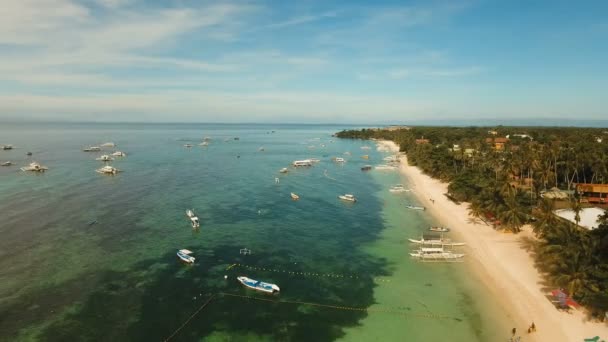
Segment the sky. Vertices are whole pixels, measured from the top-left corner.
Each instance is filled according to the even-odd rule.
[[[486,1],[482,0],[424,1],[321,1],[81,0],[2,0],[0,7],[0,119],[95,121],[211,122],[390,123],[415,120],[562,118],[567,119],[608,119],[608,1]]]

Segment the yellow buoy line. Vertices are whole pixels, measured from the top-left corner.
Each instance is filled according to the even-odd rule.
[[[268,267],[260,267],[243,264],[236,263],[229,266],[226,270],[229,270],[233,268],[238,267],[244,268],[249,270],[262,271],[269,272],[282,273],[295,276],[314,277],[320,277],[342,279],[360,279],[364,278],[354,274],[349,274],[327,273],[308,272],[294,271],[289,270],[279,269]],[[390,279],[386,279],[379,277],[375,277],[373,281],[386,283],[390,282]]]

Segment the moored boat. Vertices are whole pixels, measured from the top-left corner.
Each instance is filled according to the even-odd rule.
[[[370,171],[372,169],[372,165],[363,165],[365,166],[361,167],[361,171]]]
[[[293,200],[296,201],[300,199],[300,197],[296,194],[292,192],[291,191],[290,195]]]
[[[450,230],[450,228],[438,226],[432,226],[428,229],[431,231],[438,232],[449,232]]]
[[[190,220],[193,228],[197,228],[200,227],[200,222],[198,217],[194,214],[193,210],[189,209],[185,211],[187,216]]]
[[[102,155],[101,157],[97,158],[96,159],[96,160],[106,162],[113,161],[114,159],[107,155]]]
[[[82,150],[85,152],[97,152],[101,151],[101,148],[97,146],[88,146],[90,147],[86,147]]]
[[[95,171],[102,174],[109,174],[114,175],[121,171],[109,165],[107,165]]]
[[[408,240],[413,243],[424,245],[441,246],[463,246],[466,244],[463,242],[454,242],[448,238],[444,238],[443,235],[439,236],[434,236],[424,235],[419,239],[415,239],[409,238]]]
[[[26,166],[21,168],[22,171],[43,172],[49,169],[48,168],[39,164],[35,162],[33,162]]]
[[[126,157],[126,153],[119,151],[114,151],[116,152],[112,153],[112,156],[121,157]]]
[[[407,205],[406,204],[406,208],[413,210],[419,210],[423,211],[427,209],[426,208],[421,206]]]
[[[194,147],[193,146],[192,144],[184,144],[183,147],[190,148]]]
[[[390,165],[382,164],[375,166],[376,171],[377,170],[393,170],[397,169],[397,167]]]
[[[403,192],[407,192],[411,191],[410,189],[406,189],[403,185],[399,184],[398,184],[396,185],[395,185],[390,188],[389,187],[389,191],[394,193]]]
[[[455,261],[465,256],[465,254],[461,253],[454,253],[450,251],[446,251],[443,247],[432,247],[428,248],[422,247],[417,250],[409,254],[413,257],[420,260],[427,261]]]
[[[113,142],[107,142],[100,145],[102,147],[114,147],[117,145]]]
[[[4,150],[12,150],[13,148],[13,146],[11,145],[3,145],[2,148]]]
[[[274,294],[280,292],[280,288],[276,284],[268,283],[256,280],[244,276],[240,276],[236,278],[239,282],[248,288],[258,291]]]
[[[288,168],[283,168],[278,171],[281,173],[287,173],[289,172]]]
[[[293,161],[292,165],[295,167],[310,166],[312,166],[312,162],[310,159],[306,159],[304,160],[299,160]]]
[[[185,249],[179,249],[177,253],[178,258],[183,261],[190,264],[194,263],[195,259],[191,254],[193,253],[192,251]]]
[[[2,162],[1,166],[11,166],[12,164],[12,162],[11,161],[7,161],[3,163]]]
[[[342,200],[353,202],[356,202],[357,200],[354,195],[350,194],[345,194],[343,195],[339,195],[338,198]]]
[[[333,159],[335,161],[333,162],[340,163],[345,163],[346,161],[345,159],[340,157],[337,157]]]

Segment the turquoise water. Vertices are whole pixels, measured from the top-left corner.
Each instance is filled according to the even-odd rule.
[[[0,151],[0,162],[11,159],[17,166],[0,167],[0,340],[163,340],[171,335],[212,296],[212,300],[172,338],[177,341],[208,340],[366,340],[370,336],[394,340],[431,338],[442,332],[450,334],[452,341],[483,341],[496,332],[492,311],[483,307],[484,290],[468,283],[461,265],[426,267],[407,259],[406,233],[417,233],[427,225],[427,218],[399,208],[400,198],[386,196],[387,185],[399,180],[396,175],[360,172],[361,165],[380,163],[382,153],[359,149],[366,142],[334,139],[330,135],[342,127],[283,125],[196,125],[80,124],[58,125],[13,124],[0,126],[0,144],[14,144],[14,151]],[[103,153],[82,153],[81,147],[112,141],[128,155],[110,164],[124,171],[116,176],[104,176],[95,172],[103,163],[93,160]],[[281,295],[272,297],[247,291],[234,279],[240,274],[280,285]],[[291,169],[288,174],[277,173],[293,161],[310,157],[322,160],[312,168]],[[30,174],[17,170],[32,158],[50,168],[45,174]],[[180,247],[194,251],[195,265],[181,265],[175,254]],[[184,213],[187,208],[193,208],[201,220],[201,228],[193,231]],[[340,202],[337,195],[354,192],[359,201],[355,204]],[[341,156],[348,160],[343,166],[333,163],[329,158]],[[212,138],[208,147],[197,146],[205,136]],[[344,307],[382,309],[374,311],[348,310]],[[290,199],[290,191],[302,197],[297,203]],[[241,248],[251,249],[252,255],[240,255]],[[182,147],[186,142],[196,145],[190,149]],[[369,153],[370,161],[359,158]]]

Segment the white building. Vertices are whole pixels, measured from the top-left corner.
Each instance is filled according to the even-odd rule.
[[[582,227],[590,230],[598,228],[599,224],[597,221],[599,216],[604,214],[605,210],[595,207],[590,208],[583,208],[579,214],[580,218],[578,225]],[[575,218],[575,212],[570,209],[559,209],[554,211],[555,215],[556,215],[573,223],[576,223]]]

